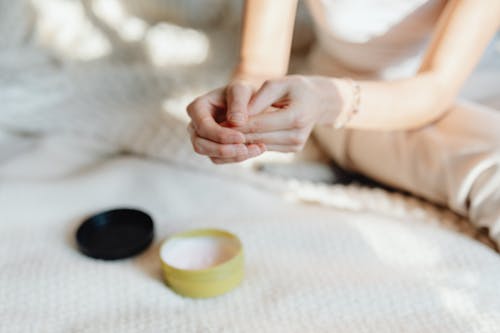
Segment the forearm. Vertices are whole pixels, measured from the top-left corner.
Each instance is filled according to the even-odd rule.
[[[412,78],[389,82],[360,82],[362,94],[359,114],[353,118],[348,126],[359,128],[388,129],[406,129],[415,128],[429,123],[438,118],[450,107],[460,90],[464,82],[476,65],[488,43],[494,35],[499,26],[500,18],[500,1],[478,0],[453,0],[448,3],[444,12],[441,17],[418,74]],[[344,88],[345,100],[349,100],[349,91]]]
[[[287,72],[297,0],[246,0],[245,5],[239,63],[235,71],[235,76],[260,79],[264,80],[270,78],[283,76]]]
[[[348,127],[357,128],[389,130],[393,130],[417,128],[438,119],[449,107],[453,101],[454,93],[441,84],[434,74],[424,73],[411,78],[393,81],[360,81],[361,92],[359,110],[358,114],[349,122]],[[352,108],[353,91],[351,84],[345,81],[339,81],[339,88],[342,108]]]

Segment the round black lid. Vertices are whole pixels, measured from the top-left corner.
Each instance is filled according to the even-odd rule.
[[[152,218],[144,212],[134,209],[122,208],[124,209],[115,209],[102,212],[87,219],[80,225],[76,233],[76,238],[79,249],[85,255],[95,258],[109,260],[120,259],[130,257],[139,253],[146,249],[151,243],[154,237],[154,228]]]

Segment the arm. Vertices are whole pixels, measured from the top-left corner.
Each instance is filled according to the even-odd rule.
[[[450,107],[464,82],[479,60],[485,48],[500,25],[500,0],[450,0],[441,17],[418,74],[412,78],[388,82],[360,82],[362,94],[361,99],[361,112],[348,123],[348,127],[378,129],[406,129],[418,127],[429,123],[438,118]],[[352,92],[344,83],[340,81],[339,88],[343,100],[350,100]]]
[[[419,71],[416,75],[410,78],[392,81],[359,81],[361,87],[360,112],[346,125],[353,128],[384,130],[402,130],[420,127],[432,122],[444,114],[453,102],[463,83],[478,61],[485,48],[500,24],[500,0],[449,0],[437,26],[435,34]],[[350,109],[356,93],[349,80],[318,76],[288,76],[284,78],[269,80],[253,95],[248,108],[250,117],[246,123],[238,129],[245,134],[245,142],[265,144],[266,149],[285,152],[301,150],[305,143],[312,129],[316,124],[333,125],[339,113],[344,109]],[[282,109],[278,112],[264,112],[272,106]]]
[[[235,72],[236,78],[248,78],[251,80],[263,82],[266,79],[283,76],[287,73],[289,57],[292,39],[297,0],[246,0],[245,5],[243,21],[242,40],[240,50],[240,60]]]
[[[225,163],[242,161],[248,158],[255,157],[265,151],[265,146],[258,143],[254,144],[245,142],[244,135],[230,127],[245,124],[248,118],[248,104],[256,87],[265,79],[282,76],[287,72],[297,0],[246,0],[245,6],[240,61],[236,69],[233,80],[228,86],[215,90],[197,98],[187,107],[187,111],[192,121],[188,127],[194,149],[197,153],[209,156],[214,163]],[[218,118],[226,118],[222,123],[215,120]]]
[[[415,128],[429,123],[438,118],[449,108],[463,83],[479,60],[484,49],[500,24],[500,0],[449,0],[436,29],[435,35],[418,73],[413,78],[391,81],[361,81],[361,111],[349,122],[348,127],[384,130],[398,130]],[[348,81],[336,78],[304,76],[295,76],[267,80],[255,94],[239,94],[230,90],[227,94],[228,112],[229,116],[233,107],[232,101],[238,101],[245,117],[242,122],[233,123],[239,133],[244,133],[244,144],[258,144],[263,149],[287,152],[287,151],[300,151],[315,124],[333,124],[340,111],[344,108],[349,108],[354,92]],[[281,75],[286,67],[283,56],[276,56],[285,53],[283,48],[278,52],[274,52],[273,45],[266,42],[267,47],[249,57],[242,53],[241,73],[248,75],[261,74],[256,70],[264,67],[268,61],[272,65],[266,68],[276,70],[273,75]],[[242,50],[258,50],[260,39],[274,40],[275,36],[256,35],[255,39],[246,37]],[[191,116],[195,125],[202,122],[192,117],[199,115],[200,108],[194,106]],[[218,160],[222,163],[240,161],[251,156],[238,155],[238,159],[230,159]],[[245,24],[245,29],[257,29],[251,24],[254,20],[248,20]],[[207,138],[223,144],[225,140],[217,140],[216,135]],[[278,112],[263,112],[272,107],[282,110]],[[266,2],[264,0],[252,0],[253,4]],[[291,24],[288,24],[288,32],[291,37]],[[282,28],[287,25],[280,19]],[[203,154],[211,156],[209,152],[203,151]],[[262,35],[264,30],[258,30]],[[244,34],[250,33],[244,29]]]

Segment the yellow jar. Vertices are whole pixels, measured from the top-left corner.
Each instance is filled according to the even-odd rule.
[[[173,236],[164,241],[160,250],[164,280],[171,289],[181,295],[194,298],[203,298],[217,296],[233,289],[240,284],[244,275],[244,259],[242,245],[238,237],[227,231],[215,229],[200,229],[180,233]]]

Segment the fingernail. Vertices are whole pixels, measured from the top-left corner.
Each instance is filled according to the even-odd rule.
[[[261,152],[261,151],[258,146],[254,145],[253,146],[249,146],[249,155],[252,156],[256,156],[260,154]]]
[[[249,150],[246,145],[241,145],[236,148],[236,153],[237,155],[241,155],[248,154]]]
[[[243,114],[241,113],[232,113],[228,115],[228,120],[235,123],[243,123],[245,120],[245,118]]]
[[[245,138],[243,134],[234,134],[230,136],[230,140],[235,143],[240,143],[241,141],[241,143],[245,142]]]

